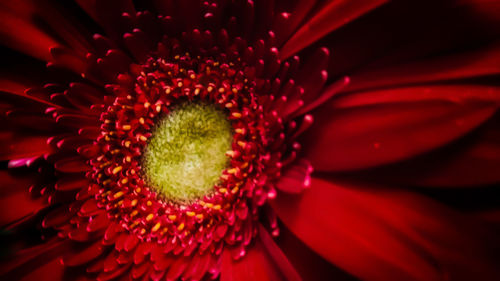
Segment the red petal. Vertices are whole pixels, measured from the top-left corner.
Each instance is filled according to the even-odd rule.
[[[280,233],[276,242],[297,271],[304,280],[311,281],[322,281],[326,280],[345,281],[358,281],[358,279],[336,267],[320,256],[311,249],[290,232],[285,226],[280,226]]]
[[[427,86],[420,86],[399,88],[349,93],[341,95],[337,95],[331,104],[336,109],[375,105],[402,102],[416,102],[434,100],[446,102],[451,102],[461,104],[475,102],[488,102],[493,104],[500,105],[500,87],[495,87],[468,85],[431,85]]]
[[[272,30],[276,32],[278,44],[282,44],[286,39],[288,39],[292,32],[295,31],[298,26],[306,16],[309,12],[315,5],[317,1],[315,0],[310,0],[306,1],[297,1],[293,8],[285,10],[283,13],[275,15],[274,21],[273,25]]]
[[[85,159],[84,159],[80,157],[72,157],[68,158],[65,158],[58,161],[54,165],[57,170],[62,172],[69,173],[85,172],[89,170],[89,166],[86,163]]]
[[[390,184],[395,184],[408,186],[441,187],[448,187],[452,188],[463,187],[475,187],[495,184],[500,182],[500,137],[500,131],[498,127],[499,118],[493,118],[487,125],[476,131],[463,140],[453,144],[446,148],[405,162],[354,173],[352,176],[368,181]]]
[[[29,192],[24,189],[19,189],[15,191],[0,197],[0,226],[5,226],[18,220],[24,217],[35,214],[46,206],[42,198],[36,199],[36,200],[31,198]]]
[[[473,224],[463,216],[418,195],[409,193],[376,189],[358,189],[335,184],[314,178],[311,189],[299,196],[285,195],[278,196],[272,204],[279,217],[298,237],[314,250],[328,260],[363,280],[471,280],[480,276],[482,280],[495,280],[499,277],[495,263],[495,239],[486,235],[480,225]]]
[[[333,1],[329,2],[322,7],[317,14],[314,15],[288,40],[280,50],[280,59],[285,59],[301,50],[332,31],[340,27],[387,2],[386,0],[345,0],[343,1]]]
[[[429,60],[420,60],[417,62],[389,67],[381,69],[376,69],[356,74],[351,77],[353,82],[343,90],[348,91],[356,91],[391,86],[419,83],[457,79],[467,78],[500,74],[500,43],[483,49],[472,52]]]
[[[49,61],[51,57],[49,51],[50,48],[58,44],[54,39],[39,29],[27,19],[25,19],[9,12],[3,11],[0,14],[0,36],[2,43],[7,45],[13,49],[42,60]]]
[[[2,276],[3,280],[16,280],[28,273],[34,271],[36,267],[40,267],[55,257],[57,263],[59,260],[59,255],[68,249],[69,243],[59,241],[55,239],[53,240],[49,240],[40,245],[18,251],[15,256],[3,261],[0,266],[0,276]]]
[[[105,246],[102,245],[101,240],[92,244],[84,244],[85,247],[78,252],[71,254],[67,256],[62,259],[62,263],[67,266],[77,266],[82,265],[94,260],[98,257],[104,252]]]
[[[186,269],[182,277],[183,279],[194,280],[201,280],[201,279],[207,272],[211,259],[211,253],[206,253],[202,255],[197,254],[193,257],[188,269]]]
[[[60,259],[56,258],[51,260],[51,261],[31,270],[26,272],[27,274],[20,280],[25,281],[44,281],[63,280],[64,274],[64,266],[60,264],[59,260]]]
[[[300,278],[281,251],[276,246],[270,237],[263,237],[266,241],[266,248],[260,240],[257,241],[240,260],[236,261],[232,258],[231,252],[229,249],[225,249],[222,256],[221,281],[236,281],[267,280],[271,281],[282,280],[301,280]]]
[[[306,188],[309,187],[310,181],[310,175],[312,171],[312,167],[307,160],[297,160],[292,166],[288,167],[283,171],[282,175],[276,184],[276,186],[279,190],[290,193],[299,193]]]
[[[22,135],[17,133],[5,132],[0,135],[0,160],[9,160],[39,156],[44,154],[51,153],[52,149],[50,147],[47,143],[47,136],[27,135]]]
[[[285,280],[292,281],[298,281],[302,280],[291,263],[289,262],[287,258],[281,250],[276,244],[271,236],[263,226],[259,224],[259,238],[262,243],[263,247],[269,256],[270,259],[274,262],[276,266],[281,272],[285,278]]]
[[[315,169],[334,171],[366,168],[398,161],[419,155],[447,144],[466,134],[490,118],[497,108],[497,101],[490,101],[497,93],[490,88],[483,88],[453,87],[449,88],[437,86],[425,88],[421,87],[355,94],[353,98],[346,97],[334,100],[320,109],[315,117],[316,121],[305,136],[306,158],[311,161]]]
[[[89,186],[89,182],[88,179],[84,177],[67,176],[65,177],[61,177],[57,182],[55,185],[55,189],[61,191],[67,191],[85,188]]]

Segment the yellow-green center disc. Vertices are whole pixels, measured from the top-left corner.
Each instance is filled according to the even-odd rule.
[[[213,187],[218,183],[222,172],[229,165],[229,159],[226,155],[226,151],[231,150],[232,137],[232,128],[225,113],[211,105],[203,103],[195,103],[187,102],[175,108],[164,118],[159,121],[144,151],[143,162],[144,173],[148,184],[167,199],[178,202],[184,202],[203,197],[213,191]]]

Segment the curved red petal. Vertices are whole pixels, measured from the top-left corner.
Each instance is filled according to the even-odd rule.
[[[481,186],[492,185],[500,182],[500,140],[500,131],[498,127],[499,118],[494,118],[478,130],[474,131],[471,135],[464,139],[447,147],[411,160],[373,169],[352,173],[350,176],[367,181],[382,183],[419,187],[476,188]]]
[[[329,2],[322,7],[317,14],[314,15],[301,26],[284,45],[280,50],[280,59],[285,59],[296,53],[332,31],[355,19],[387,2],[386,0],[374,0],[352,1],[333,1]]]
[[[385,87],[392,87],[400,85],[407,85],[417,83],[421,84],[430,82],[460,79],[500,74],[500,42],[485,48],[462,54],[446,56],[399,65],[387,67],[379,69],[372,69],[355,74],[351,76],[353,83],[341,90],[343,91],[357,91]]]
[[[5,11],[0,11],[0,38],[3,44],[7,45],[13,49],[17,50],[26,54],[42,60],[49,61],[51,57],[49,50],[50,48],[58,45],[55,39],[46,34],[27,19],[22,18]]]
[[[326,280],[347,281],[357,281],[358,279],[335,266],[320,256],[306,245],[289,230],[283,224],[280,228],[280,233],[276,240],[276,242],[296,270],[303,279],[309,281],[322,281]]]
[[[336,184],[313,178],[312,188],[300,196],[284,195],[280,196],[272,203],[275,210],[283,221],[301,240],[318,253],[331,262],[363,280],[440,280],[448,278],[452,280],[469,280],[480,276],[484,280],[496,280],[499,276],[495,264],[494,250],[496,241],[483,232],[482,228],[465,217],[418,195],[403,191],[399,192],[376,189],[359,189],[349,186]]]
[[[367,168],[407,159],[440,147],[461,137],[480,125],[491,117],[498,107],[498,89],[494,88],[442,87],[417,87],[353,94],[352,98],[347,97],[334,100],[320,109],[315,117],[316,121],[305,137],[305,154],[316,170],[340,171]]]
[[[253,246],[249,248],[245,256],[235,262],[229,249],[225,249],[222,255],[221,276],[221,281],[242,281],[261,280],[265,281],[292,280],[301,280],[294,268],[288,261],[281,251],[274,243],[271,237],[266,237],[266,233],[262,233],[265,242],[262,241],[262,236]],[[266,230],[261,228],[262,232]]]

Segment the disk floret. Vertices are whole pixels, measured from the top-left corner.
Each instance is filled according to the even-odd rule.
[[[133,68],[136,76],[135,82],[128,81],[109,87],[115,96],[101,116],[102,133],[97,141],[103,153],[92,161],[93,172],[89,175],[100,189],[96,197],[102,206],[128,230],[138,235],[141,240],[156,241],[175,253],[189,255],[195,251],[220,253],[224,244],[236,248],[236,253],[243,255],[245,247],[257,233],[259,208],[267,199],[275,196],[275,190],[271,182],[280,175],[281,164],[280,160],[287,147],[278,141],[283,134],[282,120],[274,112],[265,112],[264,105],[269,96],[255,92],[256,82],[246,77],[244,73],[245,64],[238,60],[232,62],[223,57],[215,58],[191,57],[188,53],[171,57],[151,57],[144,65]],[[182,201],[155,185],[155,179],[147,178],[155,175],[148,168],[148,146],[157,141],[154,134],[169,117],[175,117],[179,108],[197,110],[207,106],[221,113],[229,125],[230,137],[227,150],[223,156],[228,159],[210,191],[205,190]]]

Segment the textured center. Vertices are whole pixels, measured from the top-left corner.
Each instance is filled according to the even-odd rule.
[[[218,182],[223,171],[229,165],[229,159],[226,155],[226,151],[231,150],[232,137],[232,128],[225,113],[208,104],[186,102],[171,110],[167,116],[160,120],[153,132],[149,142],[145,149],[143,161],[146,180],[153,188],[167,199],[179,202],[184,202],[201,197],[210,193]]]

